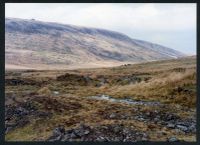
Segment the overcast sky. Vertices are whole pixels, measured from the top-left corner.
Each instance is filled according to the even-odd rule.
[[[128,3],[114,4],[115,3],[105,4],[104,3],[98,4],[91,3],[85,4],[76,4],[70,3],[58,4],[26,3],[27,4],[19,3],[7,3],[5,9],[5,13],[6,17],[10,17],[30,19],[34,18],[34,19],[43,21],[56,22],[67,24],[71,24],[75,25],[92,27],[101,28],[112,30],[124,33],[133,38],[144,40],[160,44],[180,51],[190,55],[196,54],[196,4],[183,4],[185,3],[179,4],[141,4]]]

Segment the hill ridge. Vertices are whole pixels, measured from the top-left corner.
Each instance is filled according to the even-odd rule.
[[[13,65],[17,65],[27,67],[27,65],[36,68],[37,66],[44,67],[51,67],[51,65],[63,66],[67,68],[70,67],[76,67],[86,66],[90,67],[113,66],[120,65],[126,63],[137,63],[146,61],[150,61],[166,59],[177,58],[185,56],[184,54],[175,50],[153,43],[141,40],[134,39],[124,34],[119,32],[111,31],[104,29],[84,27],[77,26],[57,23],[53,22],[45,22],[41,21],[15,18],[5,18],[5,32],[6,37],[5,41],[6,57],[6,64]]]

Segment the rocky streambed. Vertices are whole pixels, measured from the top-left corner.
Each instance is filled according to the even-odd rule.
[[[159,105],[163,105],[159,102],[153,101],[139,101],[131,99],[117,99],[107,95],[102,95],[98,96],[91,96],[88,98],[92,99],[101,100],[105,100],[110,102],[119,103],[125,103],[131,105],[139,105],[150,106]]]
[[[145,112],[140,112],[139,109],[137,115],[133,116],[129,116],[123,115],[125,116],[120,115],[121,119],[128,119],[141,121],[146,122],[152,122],[166,127],[172,129],[176,129],[177,133],[179,131],[181,131],[185,133],[196,133],[196,120],[194,116],[186,119],[182,119],[181,117],[174,114],[171,114],[167,112],[162,112],[158,110],[153,110],[143,113]],[[105,100],[110,102],[119,103],[124,103],[130,105],[135,105],[150,106],[154,106],[165,107],[169,104],[163,104],[159,102],[153,101],[141,101],[130,99],[117,99],[107,95],[102,95],[98,96],[92,96],[88,98],[92,99],[101,100]],[[116,113],[112,113],[109,117],[114,119],[115,118],[119,117]]]

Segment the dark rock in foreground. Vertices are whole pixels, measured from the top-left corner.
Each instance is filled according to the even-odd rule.
[[[131,128],[126,127],[122,124],[118,124],[120,125],[104,125],[98,126],[92,127],[94,126],[80,125],[79,127],[65,131],[64,128],[60,127],[54,129],[53,132],[52,136],[49,137],[48,141],[120,141],[122,142],[129,141],[133,142],[138,141],[144,141],[148,139],[148,135],[146,133],[142,132],[140,132]]]

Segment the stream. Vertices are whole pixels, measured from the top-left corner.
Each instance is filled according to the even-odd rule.
[[[101,100],[105,100],[110,102],[123,103],[129,104],[132,105],[137,105],[152,106],[157,106],[162,104],[160,102],[152,101],[141,101],[130,99],[117,99],[107,95],[102,94],[104,95],[96,96],[91,96],[88,98],[92,99]]]

